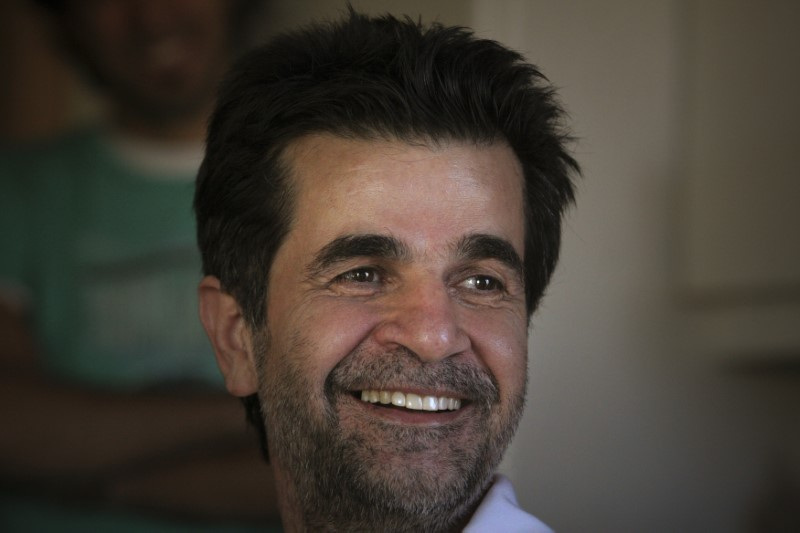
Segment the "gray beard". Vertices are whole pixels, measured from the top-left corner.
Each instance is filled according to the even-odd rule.
[[[499,391],[493,377],[482,369],[448,359],[432,365],[422,363],[411,351],[398,350],[376,356],[357,349],[341,361],[326,379],[323,402],[314,403],[313,390],[303,369],[301,354],[316,354],[315,348],[299,339],[294,340],[290,354],[270,354],[268,339],[256,335],[256,360],[266,362],[259,370],[259,394],[270,441],[270,455],[286,472],[293,485],[294,502],[299,508],[307,531],[447,531],[463,526],[485,492],[519,421],[524,403],[524,391],[514,399],[508,412],[499,414]],[[344,427],[336,409],[338,403],[355,388],[408,381],[422,387],[443,387],[463,393],[473,399],[473,415],[441,427],[411,427],[370,420],[366,431],[353,431]],[[269,357],[284,358],[282,364],[270,365]],[[316,410],[308,404],[322,406]]]

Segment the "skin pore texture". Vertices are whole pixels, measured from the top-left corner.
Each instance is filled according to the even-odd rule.
[[[293,224],[270,269],[266,327],[246,334],[247,357],[221,363],[230,391],[242,396],[258,391],[264,409],[272,465],[278,481],[282,519],[287,530],[372,531],[443,531],[462,527],[484,493],[518,423],[524,402],[526,383],[527,318],[521,260],[524,255],[522,176],[518,160],[506,144],[478,145],[452,141],[432,147],[395,141],[348,140],[328,135],[310,135],[292,143],[285,154],[295,189]],[[396,405],[403,402],[436,410],[420,410]]]

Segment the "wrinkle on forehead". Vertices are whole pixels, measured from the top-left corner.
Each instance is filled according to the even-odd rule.
[[[348,157],[353,160],[348,169],[348,174],[358,174],[363,170],[368,176],[374,155],[378,154],[401,164],[414,165],[442,161],[441,156],[451,149],[463,149],[475,153],[485,153],[497,149],[504,149],[511,152],[511,148],[503,141],[492,143],[472,143],[452,140],[408,142],[403,140],[371,139],[352,139],[325,133],[314,133],[299,138],[289,144],[284,153],[284,160],[290,163],[295,178],[308,174],[301,171],[305,162],[315,159],[318,154],[326,151],[333,141],[348,149]],[[472,158],[460,158],[449,162],[450,165],[438,164],[449,169],[448,175],[457,178],[467,179],[471,170],[487,171],[496,169],[476,169]],[[521,164],[514,154],[514,168],[504,169],[518,175],[522,186],[522,173]],[[497,182],[498,187],[505,189],[505,184]],[[473,188],[481,188],[476,181]],[[469,187],[469,182],[462,183]]]
[[[395,237],[416,254],[452,252],[453,243],[473,233],[494,235],[510,242],[519,256],[524,252],[521,166],[510,148],[505,144],[477,145],[453,141],[434,146],[408,144],[403,142],[379,140],[371,141],[347,139],[326,134],[314,134],[297,140],[288,147],[286,154],[290,174],[297,185],[297,192],[293,227],[307,238],[319,238],[315,245],[319,251],[336,239],[350,235],[371,234]]]

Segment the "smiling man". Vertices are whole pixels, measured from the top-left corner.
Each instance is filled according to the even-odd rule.
[[[282,36],[244,58],[229,76],[210,124],[206,156],[198,178],[195,205],[206,276],[200,284],[200,313],[230,393],[244,398],[250,421],[256,425],[276,476],[282,519],[287,531],[549,531],[539,521],[518,508],[508,480],[493,474],[518,424],[525,399],[527,326],[557,262],[562,214],[573,198],[572,176],[578,167],[566,149],[561,110],[543,76],[517,54],[494,42],[478,39],[466,30],[386,17],[371,18],[351,12],[346,20]]]

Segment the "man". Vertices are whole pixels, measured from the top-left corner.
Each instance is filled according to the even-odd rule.
[[[202,156],[202,139],[219,81],[233,56],[241,28],[238,19],[252,1],[110,0],[99,2],[42,0],[70,56],[102,94],[108,108],[105,123],[75,130],[47,142],[0,153],[0,241],[3,251],[0,269],[0,420],[5,429],[0,447],[0,527],[3,531],[69,529],[179,530],[202,519],[214,528],[262,520],[270,514],[271,477],[257,453],[253,453],[235,402],[224,391],[207,342],[195,316],[185,311],[195,306],[195,285],[200,263],[191,208],[193,181]]]
[[[540,522],[517,508],[508,480],[492,476],[517,426],[525,398],[527,327],[557,261],[562,213],[573,198],[571,176],[578,166],[566,151],[561,110],[538,70],[495,42],[477,39],[464,29],[430,26],[386,16],[372,19],[351,11],[348,20],[280,37],[242,60],[225,84],[211,122],[195,198],[199,240],[206,275],[199,287],[201,318],[230,392],[245,399],[251,421],[259,427],[277,482],[282,520],[287,531],[547,531]]]

